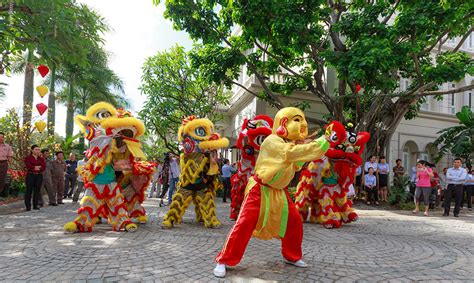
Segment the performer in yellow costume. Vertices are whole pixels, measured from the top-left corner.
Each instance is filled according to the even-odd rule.
[[[136,138],[142,135],[145,129],[141,121],[131,116],[129,112],[118,109],[107,103],[99,102],[90,107],[85,116],[77,115],[74,120],[84,135],[90,142],[90,147],[86,153],[88,161],[79,171],[85,182],[85,195],[81,201],[81,207],[77,210],[78,216],[74,221],[66,223],[63,229],[67,232],[90,232],[100,217],[108,219],[114,231],[126,230],[134,232],[138,226],[130,220],[127,201],[122,194],[122,189],[116,178],[116,172],[132,171],[137,175],[153,175],[153,169],[148,170],[150,165],[143,161],[145,157],[141,149],[141,144]],[[138,222],[146,222],[146,216],[137,212],[133,216],[139,218]],[[136,210],[140,211],[142,207],[135,202],[129,208],[133,208],[132,213]],[[142,186],[146,181],[137,182]]]
[[[282,239],[282,254],[285,262],[300,267],[308,266],[302,261],[302,252],[301,247],[303,235],[302,221],[297,209],[288,194],[287,187],[294,176],[296,171],[300,170],[304,163],[321,158],[329,148],[329,144],[324,136],[305,144],[298,144],[306,139],[308,132],[308,126],[303,112],[299,109],[292,107],[288,107],[280,110],[275,116],[272,134],[265,139],[260,148],[260,152],[256,163],[254,176],[249,180],[246,190],[246,196],[237,220],[229,234],[222,250],[216,257],[217,266],[214,270],[214,275],[218,277],[224,277],[226,272],[226,265],[233,266],[239,263],[252,236],[265,240],[273,238]]]
[[[217,177],[219,170],[217,162],[217,149],[228,147],[229,141],[225,138],[221,138],[218,134],[214,132],[214,124],[209,120],[204,118],[198,119],[192,115],[183,120],[178,132],[178,139],[182,144],[184,153],[180,155],[180,163],[181,173],[179,179],[177,192],[174,194],[168,213],[164,216],[163,225],[167,228],[171,228],[176,224],[180,223],[185,212],[191,201],[195,204],[196,220],[199,222],[204,222],[205,227],[210,228],[220,226],[215,210],[214,198],[216,190],[222,186]]]

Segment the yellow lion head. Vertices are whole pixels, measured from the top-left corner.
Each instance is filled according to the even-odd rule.
[[[185,154],[186,153],[205,151],[215,150],[216,149],[228,147],[229,143],[228,139],[224,137],[220,137],[220,135],[214,131],[214,125],[209,119],[205,118],[197,118],[194,116],[190,116],[183,119],[182,124],[178,130],[178,140],[182,143]]]

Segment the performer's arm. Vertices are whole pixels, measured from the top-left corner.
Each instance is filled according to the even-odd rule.
[[[309,143],[305,144],[284,143],[282,149],[286,157],[286,161],[295,163],[296,162],[307,162],[315,160],[321,158],[326,152],[329,148],[329,143],[324,136],[323,136]]]

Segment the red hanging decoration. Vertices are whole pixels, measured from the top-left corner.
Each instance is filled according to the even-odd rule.
[[[44,65],[39,65],[41,66],[37,66],[39,67],[37,68],[40,74],[43,78],[49,73],[49,69],[48,67]]]
[[[361,89],[361,86],[357,83],[356,82],[355,89],[356,94],[358,94]]]
[[[46,111],[48,108],[48,106],[43,103],[40,103],[36,105],[36,107],[40,115],[43,115]]]

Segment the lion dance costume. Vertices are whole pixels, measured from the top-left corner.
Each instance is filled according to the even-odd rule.
[[[282,239],[282,254],[286,262],[302,267],[306,265],[302,260],[302,251],[301,247],[303,235],[302,221],[297,209],[289,196],[287,187],[294,176],[296,171],[301,169],[302,165],[306,162],[321,158],[330,146],[324,136],[307,144],[298,144],[297,142],[304,140],[308,135],[307,124],[304,114],[301,110],[293,107],[288,107],[280,110],[275,116],[272,134],[265,139],[260,148],[259,156],[256,162],[255,171],[246,188],[246,195],[238,218],[227,238],[223,248],[216,258],[217,265],[213,273],[218,277],[225,277],[225,265],[232,266],[238,264],[242,258],[251,235],[260,239],[268,240],[273,238]]]
[[[144,161],[145,157],[141,149],[141,144],[136,138],[142,135],[145,129],[142,122],[131,116],[130,112],[115,108],[108,103],[100,102],[90,107],[85,116],[77,115],[74,120],[84,135],[90,142],[90,147],[86,153],[89,160],[79,171],[85,182],[85,195],[81,201],[81,206],[78,210],[78,216],[73,222],[69,222],[64,226],[65,232],[90,232],[101,216],[107,219],[114,231],[126,230],[133,231],[137,230],[137,225],[131,221],[131,217],[136,217],[139,222],[146,222],[145,210],[142,206],[144,190],[147,186],[154,170],[153,164]],[[123,197],[121,184],[116,177],[116,172],[120,172],[122,182],[125,178],[129,184],[128,191],[128,198]]]
[[[251,120],[245,119],[242,125],[236,145],[236,147],[241,151],[241,160],[238,161],[238,165],[237,172],[232,176],[231,181],[232,188],[231,193],[232,200],[231,204],[230,219],[235,220],[237,219],[244,197],[245,190],[248,180],[254,173],[254,169],[255,165],[261,145],[267,136],[271,134],[273,125],[273,119],[265,115],[258,115]]]
[[[199,222],[204,222],[205,227],[210,228],[220,226],[215,210],[214,198],[216,190],[222,186],[217,177],[219,170],[216,150],[220,148],[225,148],[229,145],[229,141],[225,138],[220,137],[214,130],[214,125],[210,120],[205,118],[199,119],[193,116],[189,116],[183,120],[178,132],[178,138],[183,147],[183,152],[180,157],[180,164],[181,172],[178,184],[178,189],[174,195],[168,212],[164,217],[163,226],[167,228],[171,228],[176,224],[180,223],[187,208],[192,201],[195,205],[196,219]]]
[[[338,228],[344,223],[356,221],[358,217],[352,206],[352,202],[347,199],[347,194],[354,183],[355,170],[362,164],[361,155],[365,145],[370,138],[370,134],[366,132],[355,133],[346,129],[340,122],[335,121],[325,126],[326,133],[330,138],[330,148],[322,159],[318,159],[310,163],[306,169],[302,171],[296,194],[296,204],[303,220],[307,219],[311,209],[310,221],[322,224],[327,228]],[[352,128],[351,123],[348,128]]]

